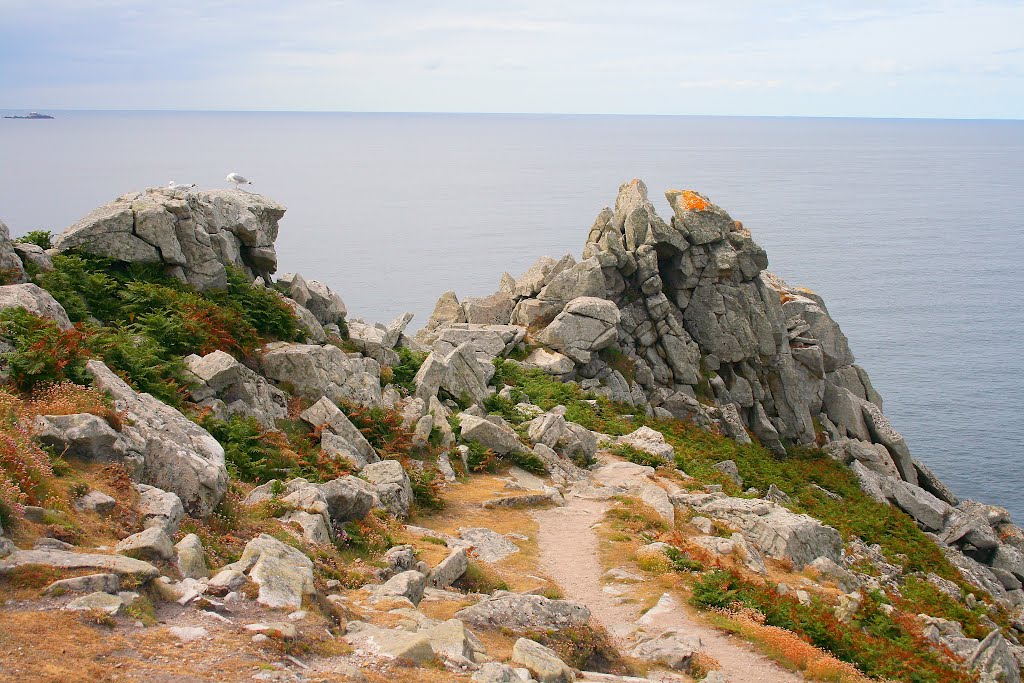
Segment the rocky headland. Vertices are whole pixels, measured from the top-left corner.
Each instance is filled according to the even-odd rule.
[[[959,498],[911,450],[883,413],[883,403],[821,297],[768,271],[768,257],[744,226],[698,191],[668,191],[668,220],[659,216],[643,182],[633,179],[593,221],[580,256],[542,257],[518,278],[506,273],[491,296],[464,299],[445,291],[424,327],[412,333],[409,313],[387,324],[350,319],[341,296],[322,282],[279,270],[274,245],[286,208],[267,198],[238,190],[151,189],[118,197],[55,236],[38,231],[14,240],[0,222],[0,403],[0,679],[26,681],[567,681],[1019,681],[1024,658],[1024,535],[1002,508]]]

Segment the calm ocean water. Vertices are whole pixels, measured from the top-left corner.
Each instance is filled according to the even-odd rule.
[[[745,223],[769,254],[773,272],[822,294],[886,402],[885,411],[916,454],[962,495],[1006,506],[1024,523],[1024,431],[1020,426],[1024,387],[1024,122],[887,120],[359,114],[58,112],[54,121],[0,121],[0,216],[16,235],[38,228],[60,231],[96,206],[122,193],[171,181],[224,187],[223,176],[233,169],[255,180],[253,188],[289,206],[278,245],[281,268],[325,281],[342,293],[353,316],[383,322],[406,310],[416,312],[413,328],[423,325],[439,293],[452,288],[461,296],[492,294],[503,270],[518,276],[540,255],[578,254],[598,209],[613,201],[620,181],[644,178],[663,216],[670,215],[660,192],[679,187],[698,189]]]

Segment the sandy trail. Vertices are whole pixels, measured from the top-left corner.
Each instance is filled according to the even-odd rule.
[[[599,538],[591,526],[600,522],[607,507],[605,502],[567,496],[568,506],[535,511],[532,515],[539,525],[538,538],[541,569],[557,582],[566,598],[584,604],[590,609],[595,620],[606,628],[621,649],[630,644],[629,636],[638,628],[635,622],[640,616],[636,603],[617,604],[612,596],[602,590],[601,577],[604,571],[599,559]],[[649,633],[670,630],[700,637],[705,652],[718,660],[729,683],[796,683],[804,680],[800,674],[786,670],[752,649],[746,642],[692,620],[682,606],[656,615],[650,615],[644,627]]]

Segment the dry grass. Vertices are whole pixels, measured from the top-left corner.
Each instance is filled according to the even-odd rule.
[[[538,526],[531,516],[529,510],[519,509],[485,509],[480,505],[486,500],[491,499],[504,492],[504,483],[498,476],[490,474],[471,475],[460,485],[447,487],[445,496],[446,506],[444,510],[434,513],[419,515],[413,523],[440,532],[456,536],[459,528],[484,527],[503,534],[513,533],[527,536],[529,540],[513,539],[520,551],[499,562],[488,565],[489,569],[499,576],[513,591],[525,591],[547,586],[552,583],[539,573],[538,566],[539,550],[536,542]],[[408,540],[427,556],[441,558],[448,553],[443,547],[418,539]]]
[[[853,665],[839,660],[830,654],[808,643],[792,632],[785,629],[764,624],[764,616],[755,610],[742,608],[728,611],[717,610],[710,614],[708,620],[715,626],[740,635],[757,646],[764,654],[787,668],[803,672],[808,679],[838,683],[866,683],[870,680],[858,671]]]

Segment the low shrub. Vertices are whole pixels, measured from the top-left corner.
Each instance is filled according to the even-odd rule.
[[[623,443],[612,446],[609,450],[612,454],[616,455],[636,464],[656,468],[665,465],[665,461],[658,457],[645,451],[640,450],[627,444]]]
[[[509,585],[494,571],[474,561],[470,561],[467,569],[463,574],[452,586],[471,593],[490,594],[499,590],[509,590]]]
[[[36,245],[45,250],[52,248],[52,232],[48,230],[33,230],[20,237],[14,239],[13,241],[23,243]]]
[[[272,479],[288,479],[300,474],[301,468],[297,458],[272,440],[267,438],[267,434],[253,417],[232,416],[226,420],[217,419],[210,416],[203,416],[198,421],[224,448],[226,465],[231,476],[246,482],[261,484]]]
[[[416,388],[413,380],[428,355],[427,353],[416,352],[404,347],[399,347],[398,352],[400,363],[392,367],[392,383],[405,389],[407,393],[411,394],[415,393]]]
[[[693,584],[691,602],[701,607],[735,611],[740,607],[755,611],[764,616],[764,624],[794,633],[812,645],[830,653],[840,660],[852,664],[861,672],[873,678],[940,683],[968,683],[973,677],[929,646],[912,618],[896,612],[891,616],[882,610],[879,596],[869,594],[849,625],[841,622],[830,607],[815,599],[808,605],[801,604],[794,596],[780,594],[772,584],[748,581],[732,570],[716,570],[705,574]]]

